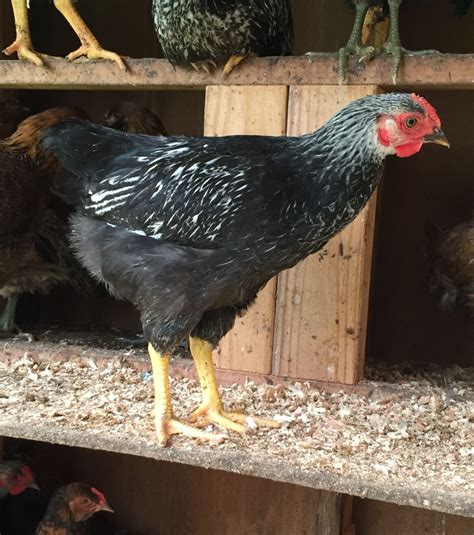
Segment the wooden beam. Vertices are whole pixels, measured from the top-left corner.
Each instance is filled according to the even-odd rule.
[[[205,111],[205,136],[238,134],[283,135],[286,130],[288,91],[287,86],[260,87],[212,86],[207,89]],[[215,359],[218,367],[240,371],[260,373],[270,373],[272,362],[274,319],[275,315],[276,279],[273,279],[260,293],[257,300],[243,318],[237,318],[235,327],[222,341]]]
[[[316,526],[315,535],[340,535],[341,515],[341,505],[342,495],[334,492],[320,491],[317,508],[316,519]]]
[[[320,54],[312,57],[306,56],[279,58],[254,58],[248,60],[227,77],[222,76],[220,69],[209,75],[203,72],[198,73],[190,69],[172,66],[168,61],[161,59],[126,59],[130,70],[126,73],[120,71],[116,64],[105,62],[78,61],[73,63],[63,59],[47,58],[47,67],[38,67],[25,62],[14,60],[0,61],[0,88],[57,89],[98,89],[111,90],[115,89],[140,90],[146,89],[167,90],[174,88],[197,89],[212,85],[338,85],[337,62],[334,54]],[[441,88],[462,89],[474,88],[474,54],[433,54],[424,56],[407,55],[403,59],[396,87],[391,80],[392,59],[381,57],[368,62],[349,61],[347,84],[352,85],[369,84],[399,89],[404,87],[437,89]]]
[[[322,251],[310,257],[291,270],[282,273],[279,277],[278,289],[273,374],[283,376],[354,384],[361,378],[364,360],[370,274],[372,256],[373,228],[376,204],[374,195],[367,206],[351,225],[330,241]],[[327,121],[335,112],[354,99],[378,91],[375,86],[331,87],[304,86],[290,88],[288,134],[300,135],[314,130]]]

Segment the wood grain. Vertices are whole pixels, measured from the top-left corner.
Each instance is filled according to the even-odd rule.
[[[286,130],[288,88],[284,86],[264,87],[251,87],[218,86],[207,88],[206,97],[204,130],[206,135],[258,134],[265,135],[283,135]],[[275,315],[276,283],[275,278],[261,291],[256,302],[244,316],[237,319],[235,327],[222,341],[215,357],[216,365],[220,368],[259,373],[270,373],[272,362],[274,321]]]
[[[278,287],[273,374],[295,378],[313,379],[353,384],[360,379],[363,368],[368,310],[368,302],[376,200],[374,195],[366,207],[353,223],[328,243],[324,250],[307,259],[291,270],[282,273],[279,277]],[[303,86],[290,88],[288,131],[289,135],[300,135],[314,130],[325,122],[337,111],[351,101],[361,96],[378,92],[376,86],[332,87]]]

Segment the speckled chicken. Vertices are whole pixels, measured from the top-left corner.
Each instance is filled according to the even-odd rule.
[[[15,323],[15,314],[18,296],[23,293],[45,293],[59,283],[71,283],[82,288],[87,287],[87,277],[72,255],[67,240],[67,229],[68,207],[51,193],[52,181],[60,167],[55,157],[42,151],[39,146],[40,136],[45,128],[67,118],[84,116],[83,112],[75,108],[57,107],[29,117],[21,122],[14,134],[0,143],[0,296],[8,300],[0,320],[0,332],[5,335],[19,330]]]
[[[147,107],[132,101],[121,101],[106,112],[102,121],[103,125],[114,129],[130,133],[158,136],[162,135],[166,137],[167,133],[165,128],[159,117]]]
[[[133,302],[140,312],[144,334],[148,341],[155,386],[155,420],[159,444],[166,445],[171,434],[180,433],[212,441],[218,438],[173,417],[168,378],[169,353],[185,336],[190,335],[190,347],[202,389],[202,403],[190,419],[216,424],[237,432],[246,432],[247,415],[224,411],[214,373],[212,349],[232,327],[237,316],[252,304],[258,292],[274,275],[316,252],[356,217],[368,201],[382,175],[384,160],[389,154],[405,158],[418,152],[426,142],[448,144],[435,109],[424,99],[416,95],[394,93],[362,98],[348,105],[314,133],[298,137],[243,136],[213,137],[156,137],[126,134],[83,122],[68,121],[48,129],[43,145],[55,153],[70,175],[63,180],[66,193],[79,210],[72,220],[72,237],[83,265],[99,280],[103,281],[114,295]],[[276,427],[275,421],[254,417],[256,425]]]
[[[85,535],[89,533],[85,523],[91,516],[100,511],[104,511],[113,512],[104,495],[100,491],[86,483],[76,482],[60,488],[55,492],[50,501],[44,517],[36,530],[36,535]]]
[[[115,61],[123,71],[126,68],[122,58],[116,53],[103,49],[83,20],[76,9],[73,4],[75,0],[52,0],[55,6],[65,18],[80,40],[81,46],[76,50],[70,53],[67,57],[71,60],[84,56],[90,59],[105,59]],[[34,2],[38,0],[11,0],[14,14],[16,31],[16,38],[14,42],[3,51],[7,55],[17,53],[19,59],[27,60],[39,66],[44,64],[43,58],[34,50],[30,34],[28,16],[28,10],[29,2]]]
[[[458,225],[451,229],[444,232],[431,225],[426,229],[429,237],[429,263],[431,290],[439,299],[441,307],[451,311],[455,309],[463,310],[474,320],[474,217],[470,220]]]
[[[290,0],[153,0],[153,13],[155,28],[166,58],[176,64],[189,64],[198,69],[200,66],[207,70],[216,63],[225,63],[223,74],[229,74],[233,68],[249,55],[264,56],[279,56],[290,55],[293,47],[293,29]]]
[[[388,53],[393,56],[392,79],[395,84],[403,52],[405,51],[401,45],[399,30],[399,8],[402,3],[430,3],[425,0],[344,0],[350,7],[355,9],[356,13],[354,24],[349,40],[346,46],[340,49],[339,54],[339,72],[341,81],[345,79],[347,58],[347,54],[355,54],[361,56],[362,59],[370,59],[381,53]],[[379,7],[384,15],[388,16],[390,20],[388,35],[381,46],[364,45],[362,41],[362,30],[367,13],[375,7]],[[457,16],[461,16],[465,15],[472,3],[472,0],[450,0],[455,6],[454,11]],[[419,51],[418,54],[424,54],[434,52],[432,51]]]

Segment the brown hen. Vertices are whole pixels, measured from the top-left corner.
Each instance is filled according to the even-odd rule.
[[[19,330],[15,324],[15,314],[18,296],[23,293],[47,292],[56,285],[65,281],[83,289],[89,280],[74,259],[66,237],[69,212],[65,204],[51,193],[52,182],[60,167],[55,157],[39,149],[39,140],[44,128],[70,117],[85,117],[80,109],[69,107],[58,107],[37,114],[22,121],[13,135],[0,142],[0,296],[8,300],[0,320],[0,332],[5,335]]]
[[[102,511],[113,512],[106,500],[104,495],[97,489],[85,483],[77,482],[60,488],[56,491],[51,499],[43,519],[40,523],[36,531],[36,535],[84,535],[88,533],[87,526],[84,522],[97,512]]]
[[[462,223],[447,231],[442,231],[431,225],[426,230],[429,241],[429,257],[431,290],[439,299],[442,308],[448,310],[461,309],[474,319],[474,217],[467,221]]]
[[[131,101],[122,101],[108,110],[105,114],[102,123],[105,126],[128,133],[139,134],[143,134],[157,136],[161,135],[166,136],[167,132],[162,122],[158,116],[147,107]]]

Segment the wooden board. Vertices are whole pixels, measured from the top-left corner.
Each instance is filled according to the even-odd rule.
[[[275,335],[274,360],[274,374],[295,378],[314,379],[353,384],[360,379],[364,360],[369,288],[376,200],[374,195],[368,205],[352,224],[329,242],[323,251],[312,256],[291,270],[279,275]],[[288,130],[289,135],[299,135],[315,130],[346,104],[360,96],[378,92],[375,86],[336,87],[307,86],[290,88]]]
[[[206,97],[204,131],[209,136],[240,134],[282,135],[286,132],[288,88],[284,86],[266,87],[207,87]],[[261,291],[257,300],[244,317],[237,319],[234,329],[224,338],[216,355],[216,363],[218,367],[248,372],[271,373],[276,290],[276,280],[273,280]]]
[[[356,535],[474,535],[474,518],[467,518],[435,511],[430,511],[417,508],[397,505],[374,500],[364,500],[354,497],[354,518]]]
[[[173,66],[167,60],[151,58],[137,59],[125,59],[130,69],[126,72],[121,71],[116,64],[104,61],[70,62],[64,59],[48,59],[48,68],[12,60],[0,61],[0,88],[29,89],[96,89],[109,90],[114,89],[159,90],[182,89],[192,90],[208,86],[235,85],[243,86],[256,85],[265,87],[269,85],[338,85],[336,54],[318,54],[310,58],[304,56],[279,58],[252,58],[236,68],[230,77],[223,77],[220,68],[210,74]],[[422,56],[407,55],[403,60],[395,89],[431,88],[470,89],[474,88],[474,54],[438,54]],[[382,56],[368,62],[358,62],[356,58],[349,60],[347,83],[351,85],[368,84],[394,88],[391,76],[392,60],[390,56]]]
[[[334,496],[334,493],[315,490],[295,485],[270,481],[264,479],[152,460],[129,455],[121,455],[78,448],[70,448],[30,442],[17,445],[19,452],[27,455],[43,490],[48,491],[67,481],[89,481],[104,493],[116,513],[108,519],[118,526],[153,535],[268,535],[315,534],[316,519],[321,495]]]

